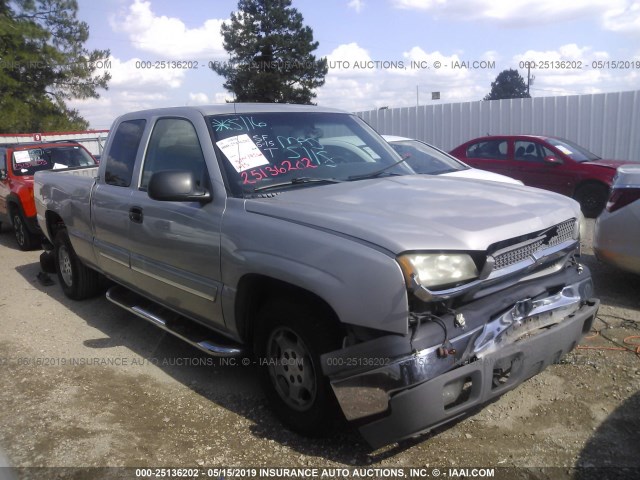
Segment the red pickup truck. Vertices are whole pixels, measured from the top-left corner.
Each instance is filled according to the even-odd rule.
[[[3,222],[7,222],[12,225],[18,245],[21,250],[29,250],[40,247],[42,236],[36,217],[33,188],[33,176],[36,171],[42,170],[96,165],[96,161],[84,146],[72,141],[0,145],[0,227]]]

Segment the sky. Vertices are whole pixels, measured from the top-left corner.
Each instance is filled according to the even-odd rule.
[[[301,13],[319,45],[314,54],[329,60],[329,70],[315,100],[320,105],[355,112],[382,108],[476,101],[488,94],[497,75],[505,69],[517,69],[526,80],[528,74],[525,62],[531,62],[531,97],[640,90],[640,0],[293,0],[292,5]],[[100,98],[68,102],[96,129],[108,129],[115,118],[126,112],[148,108],[219,103],[234,99],[223,87],[224,79],[208,68],[209,62],[223,62],[229,58],[223,47],[220,27],[237,8],[237,0],[79,0],[78,18],[89,24],[90,37],[86,45],[90,49],[110,49],[110,56],[102,67],[112,75],[108,90],[99,90]],[[432,92],[439,92],[440,99],[432,99]]]

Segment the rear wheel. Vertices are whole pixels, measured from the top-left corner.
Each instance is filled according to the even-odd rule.
[[[261,310],[258,320],[261,327],[256,339],[256,352],[258,356],[264,390],[273,410],[282,422],[290,429],[305,435],[313,436],[324,435],[331,431],[339,418],[336,401],[327,378],[322,373],[320,355],[338,349],[340,345],[339,335],[333,319],[324,317],[321,309],[315,309],[308,305],[283,302],[271,303]]]
[[[608,189],[605,185],[599,184],[588,184],[578,188],[575,194],[574,198],[580,203],[581,209],[586,218],[594,218],[598,216],[605,206],[608,196]]]
[[[99,273],[85,266],[77,256],[68,237],[66,230],[60,230],[55,237],[54,244],[55,268],[63,290],[67,297],[77,300],[81,300],[96,295],[100,287],[100,277]]]
[[[24,251],[32,250],[40,246],[41,237],[30,232],[22,215],[16,208],[14,210],[12,218],[14,234],[19,248]]]

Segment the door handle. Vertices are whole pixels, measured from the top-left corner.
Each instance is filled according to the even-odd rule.
[[[143,211],[141,207],[131,207],[129,211],[129,218],[132,222],[141,224],[142,222],[143,224]]]

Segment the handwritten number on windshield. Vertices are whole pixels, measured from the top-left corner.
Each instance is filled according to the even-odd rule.
[[[247,171],[240,172],[243,184],[256,184],[257,182],[266,178],[273,177],[293,171],[298,170],[313,169],[317,168],[309,158],[304,157],[294,163],[287,160],[281,162],[279,166],[273,166],[257,167]]]

